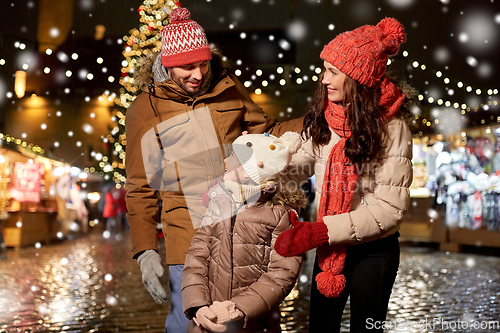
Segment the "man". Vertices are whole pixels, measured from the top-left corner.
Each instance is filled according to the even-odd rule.
[[[188,321],[183,312],[181,289],[182,271],[186,254],[193,236],[206,209],[202,204],[202,197],[215,180],[220,179],[224,172],[223,160],[227,153],[226,149],[242,132],[257,133],[269,132],[277,137],[289,129],[299,133],[302,129],[302,118],[279,124],[272,118],[267,118],[265,112],[252,101],[247,91],[234,75],[227,73],[220,54],[210,49],[204,30],[195,21],[191,20],[189,11],[184,8],[177,8],[172,11],[169,24],[162,29],[162,50],[160,56],[150,58],[155,82],[149,84],[147,89],[135,99],[126,114],[126,131],[127,139],[126,152],[127,192],[126,197],[133,257],[137,259],[143,275],[143,282],[157,303],[167,302],[167,295],[159,280],[164,272],[158,250],[157,224],[160,217],[165,238],[166,262],[169,267],[169,280],[171,292],[171,310],[166,321],[165,332],[172,333],[186,332]],[[143,70],[136,72],[134,79],[141,81],[140,74]]]

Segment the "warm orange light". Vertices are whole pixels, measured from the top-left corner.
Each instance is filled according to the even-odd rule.
[[[96,25],[95,28],[95,40],[99,40],[103,39],[105,31],[106,31],[106,27],[103,25]]]
[[[17,97],[20,98],[24,97],[26,89],[26,72],[24,71],[16,71],[15,76],[15,85],[14,89]]]

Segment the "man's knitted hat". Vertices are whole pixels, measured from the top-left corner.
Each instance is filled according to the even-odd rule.
[[[203,29],[198,23],[190,19],[191,15],[189,11],[185,8],[175,8],[170,15],[170,23],[161,30],[162,45],[161,58],[163,66],[168,67],[172,67],[181,66],[201,61],[211,60],[211,53],[207,38]]]
[[[258,184],[262,182],[273,178],[283,171],[287,167],[291,161],[292,155],[297,152],[301,146],[302,142],[300,135],[294,132],[286,132],[279,138],[267,133],[261,134],[248,134],[238,137],[232,144],[233,150],[244,169],[254,182]]]
[[[362,26],[354,30],[342,33],[337,36],[324,47],[320,55],[321,59],[327,61],[336,67],[343,73],[363,85],[371,87],[377,84],[385,72],[388,56],[394,55],[398,52],[400,44],[406,41],[406,36],[403,25],[394,18],[387,17],[380,21],[376,26],[368,25]]]

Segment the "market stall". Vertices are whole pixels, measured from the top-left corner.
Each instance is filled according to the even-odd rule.
[[[462,245],[500,247],[500,213],[499,209],[500,191],[500,127],[484,126],[448,135],[436,135],[414,139],[413,161],[414,167],[414,179],[411,188],[411,204],[401,228],[402,240],[439,243],[442,250],[458,251]]]
[[[75,178],[71,176],[71,167],[61,162],[34,154],[18,151],[0,148],[0,211],[1,229],[6,247],[17,248],[42,242],[48,243],[52,240],[76,232],[86,232],[88,224],[87,219],[87,210],[80,196],[80,190]]]

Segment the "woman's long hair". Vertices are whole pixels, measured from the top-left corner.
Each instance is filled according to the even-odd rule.
[[[345,153],[352,163],[359,165],[373,160],[377,158],[382,148],[382,139],[386,133],[382,118],[384,111],[379,103],[381,91],[379,86],[369,87],[360,84],[347,76],[344,85],[344,89],[346,96],[344,100],[340,105],[344,107],[344,110],[348,110],[346,116],[351,133],[351,137],[346,141],[345,148]],[[325,118],[324,111],[328,101],[328,96],[326,86],[321,83],[321,78],[311,101],[306,109],[302,134],[306,140],[312,138],[313,147],[318,148],[319,146],[328,144],[331,138],[331,134],[328,123]],[[395,116],[402,116],[400,113]]]

